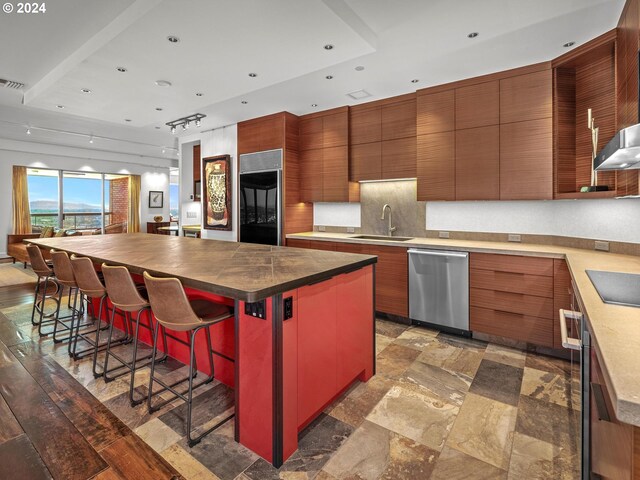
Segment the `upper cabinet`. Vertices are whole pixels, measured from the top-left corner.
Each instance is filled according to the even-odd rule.
[[[342,107],[335,109],[316,113],[300,117],[299,127],[300,161],[300,201],[305,202],[346,202],[359,200],[359,190],[356,185],[349,185],[349,107]]]
[[[416,177],[416,98],[414,94],[408,94],[350,108],[350,133],[349,137],[350,159],[350,180],[354,182],[368,180],[411,178]]]
[[[238,155],[283,148],[285,143],[285,123],[287,116],[284,112],[278,113],[253,119],[238,123]]]
[[[416,121],[418,138],[417,158],[418,200],[469,200],[552,199],[552,174],[553,170],[551,117],[552,113],[551,71],[549,64],[541,64],[422,90],[418,92]]]

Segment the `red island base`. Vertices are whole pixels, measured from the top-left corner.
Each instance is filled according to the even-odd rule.
[[[188,298],[204,298],[235,306],[236,317],[211,327],[215,377],[235,389],[235,437],[237,441],[278,467],[297,450],[298,433],[314,419],[355,380],[366,381],[375,374],[374,265],[270,297],[260,302],[248,304],[186,287]],[[188,363],[189,349],[184,343],[186,335],[168,338],[166,353],[184,364]],[[209,375],[205,336],[198,335],[196,353],[199,370]],[[151,334],[144,329],[140,329],[140,341],[151,345]],[[122,328],[122,321],[117,317],[115,327]],[[262,319],[248,312],[262,312]]]

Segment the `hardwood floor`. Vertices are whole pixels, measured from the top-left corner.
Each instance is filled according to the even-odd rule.
[[[50,478],[67,480],[96,478],[111,479],[174,479],[182,478],[174,468],[143,441],[63,368],[46,353],[47,349],[40,347],[52,341],[46,340],[36,343],[21,330],[19,326],[0,312],[0,478],[25,479],[33,480]],[[33,286],[29,284],[0,288],[0,309],[30,303],[33,298]]]

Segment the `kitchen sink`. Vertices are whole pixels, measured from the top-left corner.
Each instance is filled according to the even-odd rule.
[[[395,241],[405,241],[412,240],[414,237],[404,237],[376,235],[356,235],[358,236],[349,237],[355,239],[372,240]]]

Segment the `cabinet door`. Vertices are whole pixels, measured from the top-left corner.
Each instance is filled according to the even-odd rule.
[[[238,155],[260,151],[260,126],[259,122],[253,121],[248,122],[242,122],[238,123],[237,130]]]
[[[369,253],[368,249],[368,245],[364,244],[338,242],[337,242],[336,243],[336,251],[341,252],[348,253],[365,254]]]
[[[332,251],[336,251],[336,242],[311,240],[309,248],[317,250]]]
[[[451,131],[417,136],[417,199],[423,201],[432,200],[455,200],[455,131]]]
[[[488,126],[455,131],[455,200],[498,200],[500,196],[500,130],[498,125]]]
[[[552,124],[552,118],[541,119],[500,125],[500,200],[519,200],[552,199],[553,193]]]
[[[349,124],[348,111],[329,115],[323,117],[323,138],[322,147],[328,148],[348,145]]]
[[[413,100],[383,106],[381,109],[381,128],[382,140],[393,140],[402,138],[415,137],[416,133],[416,102],[414,98]]]
[[[327,202],[349,202],[349,185],[348,178],[349,174],[348,157],[348,146],[342,146],[323,148],[323,165],[322,180],[323,188],[322,201]]]
[[[349,178],[352,182],[356,182],[366,180],[380,180],[382,177],[382,171],[381,142],[375,142],[366,144],[352,145],[350,146]]]
[[[322,201],[323,191],[323,149],[315,149],[313,150],[307,150],[300,152],[300,198],[302,202],[315,202]]]
[[[193,178],[194,182],[201,180],[201,146],[196,144],[193,148]]]
[[[318,149],[323,147],[323,117],[305,118],[304,117],[300,119],[299,127],[300,143],[300,150]]]
[[[455,96],[453,88],[452,90],[430,94],[418,94],[417,101],[417,135],[423,135],[455,130]]]
[[[459,88],[455,89],[455,120],[456,130],[492,125],[498,125],[500,121],[499,110],[499,81],[495,81],[482,83]]]
[[[350,110],[350,144],[352,145],[376,142],[381,141],[381,107],[376,107],[363,109],[355,107]]]
[[[290,247],[299,248],[311,248],[311,240],[293,239],[287,239],[286,242],[286,246]]]
[[[552,117],[552,69],[508,78],[500,80],[500,124]]]
[[[412,178],[416,177],[416,136],[413,137],[383,141],[381,146],[382,152],[382,179],[407,178]]]
[[[284,130],[284,115],[276,115],[261,122],[259,126],[260,146],[260,151],[278,149],[283,147],[284,139],[285,135]]]
[[[378,256],[378,262],[376,265],[376,310],[382,312],[399,316],[408,317],[408,257],[406,248],[398,247],[374,246],[372,244],[369,248],[369,254]]]

